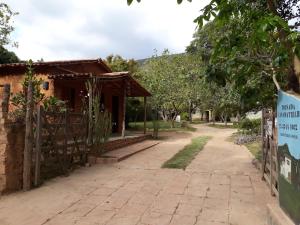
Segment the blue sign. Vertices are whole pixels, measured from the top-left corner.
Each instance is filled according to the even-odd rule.
[[[278,127],[278,145],[282,145],[287,144],[289,147],[290,154],[296,159],[300,159],[300,99],[296,97],[280,91],[279,94],[277,109]]]
[[[300,98],[281,91],[280,90],[278,95],[277,112],[278,143],[278,154],[277,152],[279,167],[279,175],[278,179],[279,187],[279,197],[280,205],[296,224],[300,224]]]

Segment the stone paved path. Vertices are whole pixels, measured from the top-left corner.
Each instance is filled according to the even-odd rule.
[[[88,225],[230,225],[265,225],[266,203],[275,201],[266,186],[261,180],[259,172],[251,165],[251,155],[244,147],[235,145],[225,140],[233,130],[209,128],[203,125],[197,125],[197,132],[191,133],[174,133],[166,135],[161,144],[131,157],[119,163],[112,165],[98,165],[77,170],[70,177],[58,178],[48,181],[41,187],[26,193],[16,193],[0,198],[0,225],[67,225],[71,224]],[[185,145],[189,143],[191,138],[200,135],[209,135],[214,136],[185,171],[173,169],[160,169],[161,164],[172,156]]]

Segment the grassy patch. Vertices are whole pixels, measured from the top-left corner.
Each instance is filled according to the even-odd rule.
[[[174,128],[172,128],[172,123],[168,121],[159,121],[159,131],[196,131],[196,128],[192,127],[188,125],[184,126],[182,126],[182,123],[175,122],[174,124]],[[144,129],[144,123],[142,122],[130,122],[129,124],[130,130],[136,130],[140,131]],[[153,129],[153,123],[152,121],[148,121],[147,123],[146,121],[146,127],[148,131],[152,131]]]
[[[191,162],[199,152],[200,152],[211,137],[204,136],[202,137],[193,138],[191,144],[187,145],[181,150],[177,153],[170,159],[163,164],[162,167],[163,168],[170,168],[185,169]]]
[[[253,142],[252,142],[244,144],[251,153],[255,158],[256,159],[260,162],[262,161],[262,156],[261,145],[261,141],[255,141]],[[239,132],[235,132],[237,133],[234,133],[226,139],[227,141],[231,142],[235,142],[235,139],[240,135]]]
[[[193,124],[205,124],[209,122],[197,119],[195,119],[190,123]]]
[[[252,154],[257,160],[261,162],[262,160],[261,142],[260,141],[257,141],[253,142],[245,144],[245,145]]]
[[[237,127],[235,125],[231,125],[219,124],[209,124],[208,126],[210,127],[222,129],[226,129],[230,128],[233,129]]]

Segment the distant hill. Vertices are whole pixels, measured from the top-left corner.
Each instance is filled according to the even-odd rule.
[[[143,65],[146,61],[150,59],[151,58],[144,58],[146,59],[141,59],[135,61],[139,64],[139,66]]]
[[[149,58],[139,59],[135,61],[140,65],[138,66],[140,66],[144,64],[145,64],[146,61],[152,58],[150,56]],[[173,56],[185,54],[186,53],[178,53],[174,54],[169,55],[172,56]]]

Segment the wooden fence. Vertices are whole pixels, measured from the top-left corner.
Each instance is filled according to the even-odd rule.
[[[78,165],[84,165],[87,160],[87,132],[88,128],[87,115],[80,113],[75,113],[67,111],[63,112],[46,112],[42,106],[39,106],[34,116],[34,139],[35,141],[33,151],[33,161],[35,162],[34,177],[34,184],[39,185],[41,180],[60,174],[67,174],[72,169]]]
[[[262,168],[262,178],[266,181],[270,188],[271,194],[278,197],[278,172],[277,149],[277,131],[275,122],[276,120],[276,113],[271,110],[263,109],[262,112]]]

